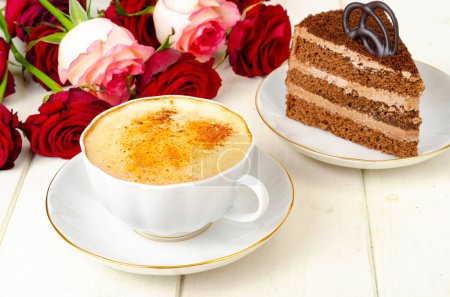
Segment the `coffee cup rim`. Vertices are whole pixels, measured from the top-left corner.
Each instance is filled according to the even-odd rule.
[[[104,111],[96,116],[84,130],[81,135],[79,142],[80,143],[82,158],[91,165],[93,169],[98,171],[102,174],[115,181],[123,184],[147,188],[151,188],[166,189],[187,186],[202,185],[200,184],[208,183],[231,171],[245,161],[249,157],[249,153],[253,150],[255,143],[254,134],[246,119],[237,112],[221,103],[208,99],[183,95],[163,95],[159,96],[143,97],[124,102]],[[158,185],[148,184],[124,180],[115,177],[111,175],[91,162],[87,156],[85,146],[84,144],[85,138],[89,131],[99,119],[114,111],[127,105],[142,101],[158,99],[176,99],[178,98],[187,99],[195,101],[200,101],[218,105],[242,119],[251,137],[251,142],[245,153],[245,157],[243,158],[237,163],[231,167],[217,174],[207,178],[194,181],[162,185]]]

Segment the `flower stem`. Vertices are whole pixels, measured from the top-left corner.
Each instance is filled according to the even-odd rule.
[[[3,32],[5,39],[9,45],[10,49],[14,56],[17,62],[18,62],[23,66],[41,81],[49,88],[55,93],[61,91],[62,91],[62,87],[56,82],[36,67],[27,61],[25,57],[19,52],[12,41],[8,31],[6,21],[4,15],[0,11],[0,28]],[[5,76],[8,76],[8,72],[6,72]]]
[[[36,67],[27,61],[22,55],[16,48],[12,42],[10,44],[11,53],[12,52],[17,62],[18,62],[24,66],[27,70],[35,76],[41,81],[55,93],[62,91],[62,87],[56,82]]]
[[[226,50],[220,58],[216,65],[213,67],[215,70],[225,61],[228,56],[228,52],[227,54]]]
[[[9,43],[11,39],[8,31],[6,21],[3,14],[5,9],[3,7],[0,11],[0,27],[1,31],[3,31],[5,36],[5,40]],[[8,71],[8,67],[6,67],[4,76],[0,85],[0,105],[3,101],[4,93],[5,93],[8,81],[9,72]]]
[[[7,68],[3,79],[0,85],[0,104],[2,103],[6,88],[7,87],[8,77],[9,74]]]
[[[51,3],[47,0],[39,0],[39,1],[55,18],[69,31],[74,27],[73,23],[58,9]]]

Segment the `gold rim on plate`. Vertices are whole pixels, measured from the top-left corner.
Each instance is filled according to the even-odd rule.
[[[294,187],[292,179],[287,170],[278,160],[269,154],[267,154],[277,162],[287,175],[291,186],[292,192],[291,202],[287,212],[278,226],[271,231],[271,232],[255,243],[242,250],[232,254],[225,256],[201,262],[188,264],[168,266],[162,265],[145,265],[122,262],[107,258],[91,252],[77,245],[71,241],[57,228],[50,215],[48,201],[49,191],[57,174],[71,161],[66,162],[56,173],[50,183],[46,195],[46,211],[48,219],[55,230],[61,237],[65,241],[70,245],[85,254],[93,257],[99,260],[118,265],[128,267],[151,269],[169,269],[186,268],[212,264],[235,258],[249,252],[264,243],[276,233],[284,223],[291,212],[294,202]]]
[[[258,104],[258,99],[262,86],[266,81],[270,77],[276,72],[280,70],[283,67],[288,66],[285,64],[283,64],[266,76],[262,80],[257,89],[255,97],[255,101],[256,109],[260,117],[267,127],[271,129],[271,130],[285,141],[307,152],[325,157],[348,161],[356,161],[362,163],[388,163],[402,161],[406,161],[420,159],[433,156],[438,154],[450,148],[450,144],[449,144],[434,151],[424,154],[412,157],[392,159],[390,160],[372,160],[353,158],[339,156],[327,154],[313,149],[298,143],[290,139],[283,135],[277,130],[269,124],[267,120],[263,117]],[[430,67],[446,76],[449,76],[444,72],[435,67],[419,61],[415,61]]]

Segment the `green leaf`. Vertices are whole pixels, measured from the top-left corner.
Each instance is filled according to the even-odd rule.
[[[261,4],[263,4],[263,1],[261,1],[256,3],[255,3],[245,8],[243,11],[241,19],[242,20],[246,19],[247,12],[254,8],[255,7]]]
[[[82,85],[78,87],[82,90],[85,89],[95,92],[100,93],[105,93],[106,91],[106,87],[100,84],[95,84],[97,85]]]
[[[61,11],[62,16],[63,15],[68,19],[70,19],[70,15],[66,13],[63,11]]]
[[[3,13],[1,11],[0,13],[0,28],[3,33],[5,37],[5,41],[6,39],[7,43],[9,43],[11,42],[11,38],[10,36],[7,28],[7,24]]]
[[[158,48],[156,51],[158,52],[164,50],[165,50],[171,47],[175,42],[170,42],[170,37],[172,37],[175,33],[175,31],[173,27],[172,26],[172,30],[171,34],[168,35],[163,42]]]
[[[88,16],[86,12],[78,1],[79,0],[69,0],[69,11],[70,17],[72,22],[75,26],[83,22],[88,20]]]
[[[30,42],[27,47],[27,51],[31,50],[36,44],[40,42],[44,42],[54,44],[60,44],[61,41],[64,37],[66,33],[64,32],[57,32],[43,37],[41,38]]]
[[[95,17],[101,18],[105,17],[106,12],[104,11],[106,10],[98,10],[97,12],[97,16]]]
[[[49,100],[50,96],[54,94],[48,94],[43,98],[42,102],[45,103]]]
[[[131,14],[128,15],[130,16],[139,16],[147,14],[153,14],[154,10],[155,7],[153,6],[149,6],[147,7],[141,11]]]
[[[47,22],[41,22],[36,25],[45,25],[53,28],[58,29],[63,32],[67,32],[66,28],[65,28],[62,26],[61,26]],[[33,28],[34,30],[34,27],[28,27],[29,28],[32,30]],[[27,26],[26,28],[25,26],[25,30],[27,29]]]
[[[87,10],[86,10],[88,18],[92,17],[91,16],[91,6],[92,2],[91,0],[87,0]]]
[[[119,16],[126,17],[139,16],[147,14],[153,14],[154,8],[154,6],[149,6],[142,10],[141,11],[130,14],[127,13],[118,0],[115,1],[115,6],[116,12]]]
[[[21,65],[13,61],[10,61],[9,59],[8,64],[16,67],[21,67]]]
[[[119,1],[120,0],[116,0],[115,3],[115,7],[116,13],[120,16],[124,16],[124,17],[128,16],[128,14],[125,10],[121,5]]]

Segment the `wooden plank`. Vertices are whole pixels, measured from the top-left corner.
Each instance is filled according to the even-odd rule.
[[[410,167],[381,171],[368,171],[364,173],[373,243],[375,266],[377,273],[379,296],[383,297],[404,296],[448,296],[450,292],[450,259],[448,255],[450,248],[450,226],[449,222],[450,200],[450,151],[427,162]]]
[[[15,163],[15,167],[13,169],[9,170],[0,171],[0,244],[10,216],[12,212],[24,177],[28,169],[32,154],[29,148],[29,144],[27,139],[23,136],[23,145],[21,154]],[[30,83],[30,80],[24,82],[20,74],[16,72],[15,74],[16,80],[16,93],[4,99],[3,103],[9,108],[18,113],[19,121],[25,121],[28,115],[35,113],[42,102],[42,100],[46,93],[46,91],[34,83]]]
[[[298,153],[269,130],[257,116],[254,106],[254,99],[245,92],[255,92],[260,80],[250,80],[236,79],[229,69],[224,69],[223,73],[224,85],[242,95],[238,99],[230,92],[222,94],[221,100],[246,116],[253,128],[257,144],[280,160],[285,165],[292,176],[296,191],[296,201],[292,212],[286,223],[271,241],[247,257],[226,267],[203,273],[185,276],[181,286],[181,297],[221,296],[336,296],[374,296],[374,288],[370,263],[371,255],[368,241],[366,209],[360,170],[349,169],[332,166],[307,158]]]
[[[0,171],[0,246],[5,232],[11,215],[14,209],[17,198],[21,188],[22,183],[25,178],[31,159],[31,155],[28,142],[24,142],[23,151],[15,163],[15,167],[13,169],[6,171]]]
[[[179,277],[163,277],[143,276],[117,271],[102,265],[88,258],[63,241],[53,229],[48,221],[45,210],[45,196],[50,180],[66,161],[59,159],[36,156],[31,165],[0,249],[0,296],[45,296],[49,297],[70,296],[133,296],[137,297],[142,296],[176,296]]]

